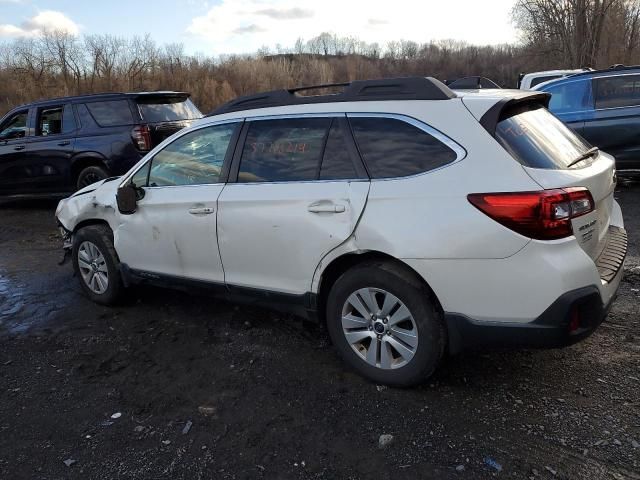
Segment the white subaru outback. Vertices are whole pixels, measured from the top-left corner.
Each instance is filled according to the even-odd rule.
[[[339,94],[304,96],[301,89],[276,91],[237,99],[161,143],[123,177],[98,182],[61,201],[56,212],[79,281],[89,298],[106,305],[115,302],[127,286],[143,282],[208,290],[234,299],[269,305],[325,322],[336,349],[355,370],[378,383],[410,386],[432,374],[442,356],[469,347],[559,347],[586,337],[603,321],[620,285],[627,244],[620,207],[614,199],[616,176],[613,158],[587,144],[547,111],[548,94],[515,90],[453,91],[435,79],[420,77],[351,82]]]

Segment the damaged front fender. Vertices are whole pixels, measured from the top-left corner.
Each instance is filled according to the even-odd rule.
[[[68,232],[74,232],[79,225],[88,221],[103,221],[109,224],[113,231],[117,225],[117,217],[116,194],[119,182],[115,181],[104,181],[100,183],[94,184],[59,202],[56,211],[56,217],[59,224]]]

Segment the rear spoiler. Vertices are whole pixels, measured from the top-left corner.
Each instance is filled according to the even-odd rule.
[[[497,125],[506,112],[516,107],[520,107],[526,104],[536,104],[548,108],[551,97],[551,94],[547,92],[524,92],[515,96],[503,98],[484,113],[480,120],[480,124],[494,137]]]

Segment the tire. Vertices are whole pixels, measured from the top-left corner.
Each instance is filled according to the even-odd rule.
[[[431,292],[416,277],[412,271],[390,262],[378,261],[364,263],[347,271],[338,278],[330,290],[327,303],[327,327],[334,345],[343,359],[360,374],[376,383],[402,387],[415,385],[423,382],[434,372],[443,356],[446,343],[446,332],[441,316],[436,309]],[[373,319],[364,316],[377,307],[378,311]],[[374,303],[366,303],[367,293]]]
[[[116,304],[123,294],[124,288],[120,274],[118,257],[113,245],[111,229],[105,225],[92,225],[80,229],[74,235],[72,254],[73,267],[83,290],[90,299],[99,304],[110,305]]]
[[[79,174],[77,180],[76,185],[77,191],[89,185],[94,183],[105,179],[109,177],[109,173],[103,167],[97,166],[89,166],[81,170]]]

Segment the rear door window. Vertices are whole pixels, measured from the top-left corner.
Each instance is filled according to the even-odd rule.
[[[376,179],[402,177],[423,173],[446,165],[456,160],[457,154],[454,150],[430,134],[421,129],[402,120],[382,117],[351,117],[349,119],[358,148],[371,177]]]
[[[332,118],[293,118],[291,119],[282,119],[253,121],[249,126],[241,157],[238,178],[238,182],[263,182],[304,181],[317,180],[320,167],[320,163]]]
[[[68,133],[77,130],[77,125],[75,117],[73,110],[73,106],[70,104],[64,105],[63,118],[63,122],[62,133]]]
[[[567,82],[560,85],[552,85],[548,87],[543,87],[544,91],[552,94],[551,100],[549,105],[549,109],[554,112],[561,113],[583,111],[593,109],[593,102],[591,82],[588,78],[580,80]]]
[[[134,122],[128,100],[112,100],[110,101],[91,102],[86,104],[86,106],[98,125],[102,127],[115,126],[123,126],[132,125]]]
[[[76,129],[76,125],[71,105],[55,106],[38,109],[36,136],[46,136],[57,135],[65,133],[70,133]]]
[[[136,100],[143,121],[151,123],[157,123],[184,120],[188,120],[201,118],[202,114],[192,102],[189,98],[181,97],[158,97],[152,96],[148,97],[142,96]]]
[[[495,135],[496,139],[511,156],[523,165],[528,167],[546,169],[564,169],[578,157],[587,151],[591,146],[546,109],[539,105],[526,105],[507,111],[497,125]]]
[[[328,180],[357,179],[358,175],[349,152],[346,138],[338,119],[334,119],[328,136],[326,146],[324,151],[320,174],[320,180]]]
[[[596,93],[595,100],[597,109],[626,107],[640,105],[640,75],[621,75],[617,76],[602,78],[597,78],[594,80]]]
[[[36,133],[37,136],[44,136],[57,135],[62,133],[62,128],[63,106],[51,107],[43,108],[38,110],[38,119]]]

